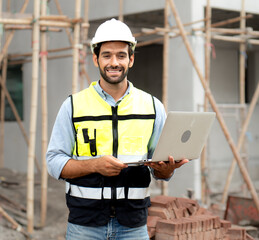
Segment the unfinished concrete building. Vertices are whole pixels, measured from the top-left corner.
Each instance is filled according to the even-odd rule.
[[[98,25],[107,19],[119,18],[129,25],[135,35],[138,42],[134,66],[131,70],[128,78],[136,86],[154,95],[164,103],[167,111],[216,111],[218,119],[213,126],[205,152],[200,159],[192,161],[181,170],[175,172],[172,180],[167,184],[153,182],[151,194],[156,195],[163,193],[171,196],[182,197],[187,195],[187,190],[195,192],[195,198],[209,205],[211,194],[219,194],[221,199],[222,192],[238,192],[243,196],[251,197],[249,190],[257,203],[256,190],[259,186],[259,149],[259,129],[257,125],[259,115],[257,86],[259,77],[259,40],[259,4],[252,0],[221,1],[217,0],[206,1],[202,0],[174,1],[181,22],[184,26],[184,33],[181,29],[169,1],[143,0],[137,2],[129,0],[120,1],[116,0],[74,1],[40,1],[47,5],[46,12],[35,18],[35,1],[29,1],[25,12],[19,13],[27,1],[2,1],[1,24],[1,45],[3,50],[11,32],[16,32],[9,46],[1,56],[2,80],[10,94],[20,118],[19,125],[15,116],[2,88],[1,97],[2,109],[5,109],[1,125],[1,150],[0,167],[8,168],[23,172],[28,172],[29,166],[34,160],[34,153],[39,164],[33,165],[33,173],[42,167],[42,136],[50,136],[57,112],[63,101],[72,93],[88,86],[90,81],[98,81],[98,70],[93,66],[89,43]],[[40,72],[45,72],[47,81],[46,95],[47,99],[47,133],[42,133],[43,115],[44,108],[40,83],[33,84]],[[34,41],[35,23],[39,23],[38,28],[47,35]],[[37,91],[37,106],[33,106],[33,91]],[[35,146],[27,147],[31,137],[35,138]],[[232,163],[236,163],[235,158],[237,158],[238,167],[230,169]],[[36,108],[36,120],[31,115]],[[36,66],[34,60],[35,56],[39,60]],[[56,16],[56,18],[46,18],[49,16]],[[21,124],[24,130],[21,135]],[[41,48],[44,41],[45,49]],[[34,69],[40,69],[35,74]],[[6,74],[6,84],[3,80]],[[51,20],[56,24],[51,24]]]

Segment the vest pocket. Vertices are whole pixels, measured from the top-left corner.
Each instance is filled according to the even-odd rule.
[[[93,156],[93,157],[97,156],[97,148],[96,144],[97,140],[96,139],[97,131],[94,127],[94,129],[84,128],[78,127],[77,132],[76,138],[77,140],[77,154],[80,156]]]

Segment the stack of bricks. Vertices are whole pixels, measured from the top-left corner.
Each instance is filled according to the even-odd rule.
[[[200,207],[197,201],[185,198],[180,198],[164,196],[158,196],[151,199],[151,208],[149,206],[147,224],[150,239],[155,240],[238,240],[248,240],[252,239],[246,232],[244,228],[238,227],[232,227],[230,222],[219,218],[220,217],[214,215],[206,209]]]

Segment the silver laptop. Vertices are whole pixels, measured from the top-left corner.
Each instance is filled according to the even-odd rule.
[[[216,114],[213,112],[169,112],[166,119],[162,132],[155,150],[152,159],[147,159],[131,162],[127,162],[127,164],[142,164],[148,162],[168,161],[168,156],[173,156],[175,161],[179,161],[186,158],[190,160],[199,158],[202,150],[205,144],[209,134],[212,125],[215,119]]]

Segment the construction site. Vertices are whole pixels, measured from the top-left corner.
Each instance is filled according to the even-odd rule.
[[[60,107],[68,96],[88,87],[93,82],[99,80],[99,71],[93,64],[90,43],[99,25],[105,21],[114,18],[127,24],[137,41],[134,66],[129,70],[128,79],[134,86],[147,92],[159,99],[163,104],[166,111],[215,112],[216,118],[205,146],[199,159],[195,159],[174,172],[173,178],[169,182],[152,179],[150,189],[151,205],[148,210],[147,228],[151,240],[211,240],[215,239],[228,240],[242,240],[259,239],[259,103],[259,2],[254,0],[235,0],[231,1],[215,0],[108,0],[78,0],[70,1],[48,0],[0,0],[0,152],[0,240],[19,240],[28,239],[51,240],[65,240],[68,215],[65,192],[65,181],[57,181],[47,173],[46,153],[53,126]]]

